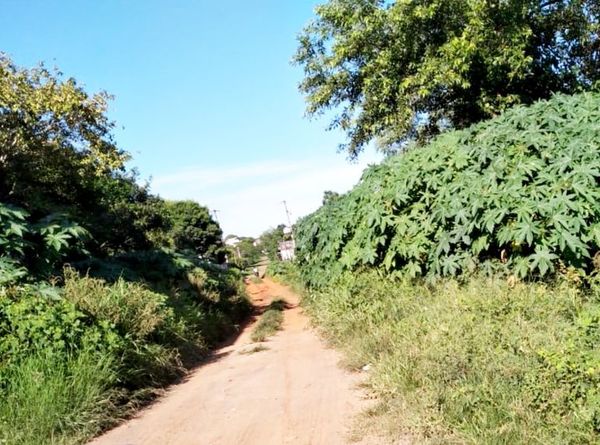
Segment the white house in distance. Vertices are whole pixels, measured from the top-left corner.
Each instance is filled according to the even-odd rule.
[[[286,240],[288,241],[283,241],[279,243],[279,249],[281,260],[286,261],[290,261],[294,259],[295,255],[295,240]]]
[[[225,245],[231,247],[235,247],[240,241],[240,239],[235,236],[229,236],[231,237],[227,237],[224,241]]]
[[[238,237],[231,235],[229,235],[229,236],[225,238],[224,243],[226,246],[230,247],[235,251],[234,255],[238,257],[236,258],[241,258],[241,253],[239,249],[238,244],[240,243],[240,239]],[[227,261],[229,261],[228,258]]]
[[[281,260],[286,261],[292,261],[295,257],[295,242],[293,237],[292,228],[288,226],[286,226],[283,231],[284,233],[284,237],[288,237],[291,239],[281,241],[279,244],[279,251]]]

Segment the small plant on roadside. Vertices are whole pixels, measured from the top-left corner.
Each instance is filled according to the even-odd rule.
[[[238,353],[248,355],[267,350],[269,350],[269,348],[261,344],[259,344],[247,349],[242,350]]]
[[[283,311],[285,308],[285,302],[280,299],[276,299],[269,305],[254,329],[251,335],[251,340],[254,342],[262,342],[267,338],[275,334],[281,327],[283,320]]]

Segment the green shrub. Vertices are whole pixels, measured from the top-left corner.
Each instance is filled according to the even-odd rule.
[[[174,316],[172,310],[166,305],[167,297],[148,290],[144,285],[137,283],[129,283],[122,279],[118,279],[115,283],[108,285],[102,280],[86,277],[80,277],[75,271],[67,270],[65,275],[64,298],[74,304],[81,310],[100,320],[105,320],[114,325],[120,334],[137,340],[148,339],[162,327],[171,323]]]
[[[33,277],[47,277],[56,271],[61,261],[69,254],[84,251],[82,241],[90,235],[84,228],[77,224],[70,222],[64,215],[56,214],[49,215],[34,223],[28,220],[29,214],[22,209],[10,206],[0,202],[0,286],[7,286],[18,282],[29,275]]]
[[[595,257],[600,247],[600,93],[571,96],[559,95],[528,107],[515,107],[498,117],[465,130],[446,133],[425,147],[409,151],[368,169],[357,186],[347,194],[329,201],[320,209],[300,222],[297,231],[298,258],[305,278],[313,284],[326,284],[332,275],[364,267],[377,267],[392,273],[399,271],[410,276],[452,276],[482,270],[491,272],[507,270],[519,277],[547,275],[565,266],[584,274],[593,270]]]
[[[192,287],[198,295],[175,289],[170,296],[152,291],[140,283],[128,282],[121,278],[110,284],[102,280],[88,277],[79,277],[75,272],[67,270],[65,276],[64,294],[66,299],[97,320],[110,324],[126,342],[122,352],[122,383],[133,390],[161,386],[184,372],[184,362],[193,361],[206,351],[207,347],[222,339],[239,319],[235,315],[235,307],[238,302],[227,300],[219,303],[220,295],[207,288],[208,275],[194,268],[195,283]]]
[[[8,295],[0,298],[0,363],[7,363],[20,360],[29,355],[31,351],[42,350],[60,353],[71,353],[83,347],[88,347],[100,350],[115,350],[121,347],[121,339],[112,329],[109,323],[103,322],[97,322],[83,313],[73,304],[62,300],[53,301],[38,295],[11,290]]]
[[[213,345],[225,336],[234,332],[238,323],[250,312],[251,306],[245,294],[240,273],[235,270],[225,270],[222,266],[213,264],[194,257],[166,250],[156,250],[125,253],[106,260],[93,259],[78,263],[76,269],[86,271],[90,276],[127,286],[124,282],[141,282],[145,286],[132,287],[138,289],[148,288],[166,298],[164,306],[174,311],[174,324],[170,324],[167,330],[161,330],[173,339],[173,335],[188,342],[178,347],[186,349],[189,357],[198,352],[191,342],[204,347]]]
[[[177,279],[166,281],[168,293],[156,293],[140,282],[129,282],[121,277],[111,284],[101,279],[79,276],[74,270],[66,268],[62,289],[30,284],[2,288],[0,296],[0,416],[5,424],[10,424],[6,440],[11,444],[56,443],[73,443],[94,433],[108,422],[155,396],[158,389],[185,373],[185,365],[195,362],[208,348],[233,330],[248,310],[248,304],[237,283],[238,276],[222,271],[217,272],[192,269],[194,283],[181,282],[182,289],[168,286]],[[39,406],[26,398],[33,396],[40,400]],[[30,420],[19,423],[17,419],[33,416]],[[86,394],[72,394],[69,388]]]
[[[162,386],[184,372],[180,357],[178,346],[198,341],[198,348],[204,347],[198,334],[194,339],[194,332],[187,332],[185,321],[179,324],[175,316],[174,310],[167,305],[167,296],[150,291],[144,285],[137,283],[129,283],[121,279],[109,285],[102,280],[86,277],[80,277],[73,271],[67,270],[65,276],[64,296],[66,300],[71,302],[94,319],[113,326],[123,340],[121,372],[121,383],[133,390]]]
[[[44,443],[57,444],[78,442],[96,433],[113,420],[112,416],[116,414],[113,397],[120,367],[119,356],[126,343],[109,322],[98,320],[78,309],[76,305],[63,299],[49,299],[38,292],[39,287],[28,286],[19,288],[8,288],[0,298],[0,405],[0,443],[26,445]]]
[[[600,412],[600,355],[596,349],[600,331],[600,287],[584,292],[567,283],[510,285],[506,280],[476,277],[464,285],[450,280],[431,285],[391,280],[373,272],[359,274],[344,274],[325,289],[308,291],[303,301],[313,319],[333,343],[346,352],[347,363],[355,369],[371,363],[369,385],[381,398],[384,412],[398,435],[410,432],[419,443],[528,444],[570,444],[597,443],[600,438],[599,418]]]
[[[271,277],[276,279],[281,278],[286,280],[286,282],[292,279],[297,273],[298,269],[292,262],[286,261],[271,261],[267,267],[267,274]]]

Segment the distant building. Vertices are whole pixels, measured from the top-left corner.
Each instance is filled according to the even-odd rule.
[[[283,241],[279,243],[279,251],[281,260],[286,261],[292,261],[295,257],[295,242],[292,238],[292,240]]]
[[[224,242],[226,246],[234,247],[237,246],[238,243],[239,245],[240,239],[234,236],[232,237],[228,237]]]

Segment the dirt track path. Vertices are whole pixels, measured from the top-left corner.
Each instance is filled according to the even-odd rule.
[[[322,342],[308,326],[308,320],[297,305],[298,297],[286,288],[265,278],[261,284],[251,284],[248,290],[255,304],[259,306],[268,305],[273,298],[283,297],[291,307],[285,311],[283,330],[266,342],[267,350],[248,354],[243,352],[253,348],[250,338],[251,324],[246,328],[233,344],[217,350],[209,361],[192,373],[186,381],[170,389],[166,396],[131,420],[92,442],[93,445],[263,445],[333,445],[353,443],[348,434],[354,418],[367,404],[356,386],[360,377],[344,371],[338,367],[339,356],[335,351],[325,348]]]

